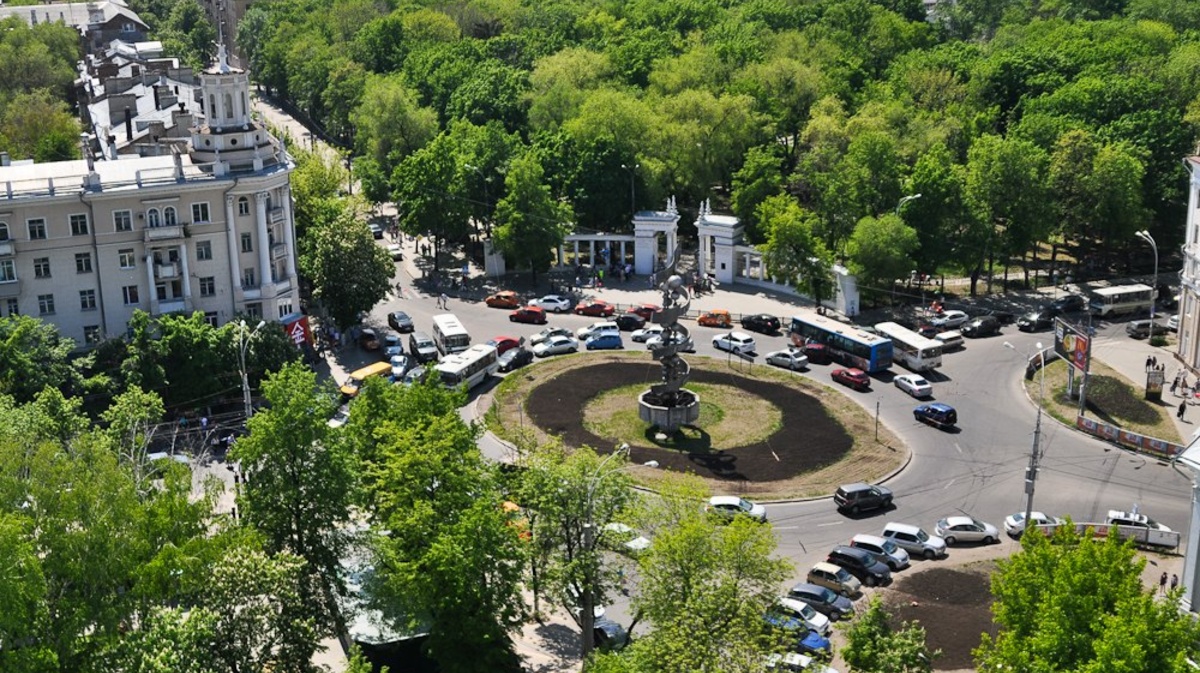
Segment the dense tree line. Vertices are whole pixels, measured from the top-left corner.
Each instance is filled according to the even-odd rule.
[[[78,142],[80,126],[67,103],[71,100],[71,88],[76,76],[75,65],[81,55],[78,35],[74,29],[59,23],[43,23],[30,27],[19,17],[11,17],[0,21],[0,71],[6,74],[0,81],[0,151],[8,152],[11,158],[50,161],[77,158],[79,154]]]
[[[587,229],[618,230],[628,226],[630,207],[653,206],[672,194],[688,207],[711,195],[741,216],[754,243],[787,238],[795,258],[796,226],[812,231],[805,259],[846,262],[871,286],[915,271],[981,274],[1035,256],[1044,245],[1123,252],[1138,244],[1131,233],[1148,226],[1165,248],[1180,238],[1184,183],[1177,160],[1194,150],[1200,101],[1200,11],[1188,0],[1060,0],[967,0],[939,5],[930,19],[918,0],[812,0],[801,2],[635,2],[469,3],[443,7],[353,0],[277,0],[252,6],[238,30],[238,46],[260,83],[291,100],[358,152],[355,168],[373,200],[399,202],[407,229],[453,245],[496,218],[516,167],[537,160],[549,196],[568,205],[570,221]],[[535,208],[510,227],[508,240],[523,240],[522,228],[546,225]],[[901,250],[886,251],[869,244],[882,235],[904,241]],[[787,196],[800,210],[761,205],[777,194]],[[808,271],[776,264],[775,275],[794,280]],[[522,267],[545,268],[542,260],[520,259]],[[922,195],[898,208],[903,196]],[[539,172],[516,170],[528,180]]]

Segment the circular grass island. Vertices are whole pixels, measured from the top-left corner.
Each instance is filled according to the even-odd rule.
[[[907,448],[882,425],[876,441],[874,417],[850,398],[824,385],[770,366],[695,356],[687,358],[692,370],[687,387],[701,397],[700,420],[664,438],[638,417],[637,395],[659,379],[661,368],[647,353],[610,352],[554,357],[509,374],[492,392],[493,402],[486,417],[490,430],[513,443],[522,439],[543,442],[557,436],[568,446],[589,446],[604,454],[623,444],[629,444],[633,475],[651,488],[664,470],[693,473],[707,480],[713,492],[740,492],[763,498],[798,498],[828,495],[841,483],[878,480],[896,469],[907,459]]]

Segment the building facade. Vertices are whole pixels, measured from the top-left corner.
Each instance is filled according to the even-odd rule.
[[[1186,223],[1186,234],[1183,249],[1183,267],[1180,273],[1180,293],[1177,355],[1183,363],[1194,371],[1200,371],[1200,156],[1192,156],[1184,160],[1190,174]]]
[[[294,232],[289,179],[294,166],[283,147],[251,117],[247,74],[228,65],[222,48],[215,65],[200,74],[196,105],[208,112],[192,127],[190,139],[173,140],[166,155],[94,160],[85,135],[86,160],[0,165],[0,315],[19,313],[44,318],[83,347],[126,332],[133,312],[139,308],[153,315],[200,311],[216,326],[242,315],[275,320],[299,309]]]

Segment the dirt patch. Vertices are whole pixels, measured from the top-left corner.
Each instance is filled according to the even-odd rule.
[[[983,633],[995,634],[997,630],[992,621],[990,607],[993,601],[990,589],[990,574],[996,569],[993,561],[968,567],[935,567],[915,573],[902,575],[884,595],[884,603],[897,624],[903,621],[918,621],[926,631],[926,641],[930,650],[941,650],[941,655],[934,660],[934,670],[950,671],[974,668],[972,652],[979,644]]]

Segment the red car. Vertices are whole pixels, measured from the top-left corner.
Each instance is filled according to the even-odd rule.
[[[803,346],[802,350],[812,364],[828,364],[832,362],[832,355],[829,351],[827,346],[823,344],[814,343],[810,343]]]
[[[515,322],[538,324],[547,324],[547,316],[545,310],[536,306],[526,306],[511,312],[509,317],[510,321]]]
[[[638,315],[648,322],[652,322],[654,314],[662,311],[662,307],[654,304],[642,304],[642,305],[631,307],[627,310],[627,313]]]
[[[832,371],[831,376],[833,380],[842,384],[860,391],[867,391],[870,387],[870,379],[864,371],[856,368],[840,368]]]
[[[596,317],[611,317],[615,312],[615,306],[607,302],[601,301],[592,301],[578,304],[575,309],[575,314]]]
[[[502,355],[507,351],[513,348],[520,346],[520,342],[517,338],[506,336],[500,336],[488,341],[487,344],[496,348],[498,355]]]

